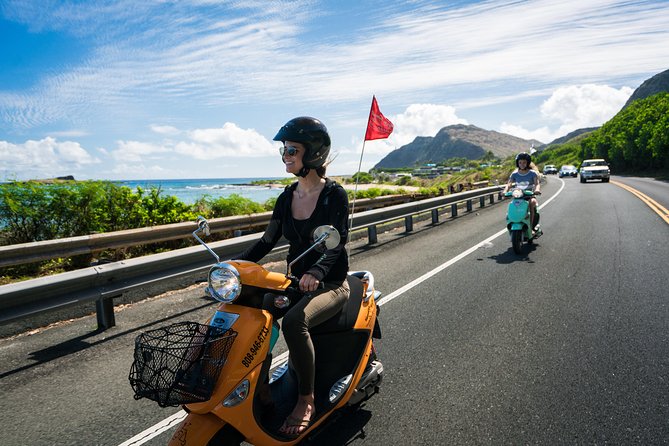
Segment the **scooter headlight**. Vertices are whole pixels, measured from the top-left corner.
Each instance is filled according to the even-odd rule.
[[[522,198],[524,195],[524,194],[523,190],[519,189],[514,189],[512,193],[512,197],[518,199],[518,198]]]
[[[236,268],[226,263],[219,263],[211,267],[208,277],[208,290],[210,295],[217,300],[226,303],[231,303],[240,295],[242,286],[239,273]]]

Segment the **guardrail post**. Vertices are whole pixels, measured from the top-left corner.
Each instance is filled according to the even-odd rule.
[[[473,201],[470,199],[466,201],[466,206],[467,212],[472,212],[473,208]]]
[[[494,204],[494,194],[490,194],[489,198],[489,202],[490,204]]]
[[[413,217],[411,216],[406,216],[405,219],[405,226],[406,232],[412,232],[413,230]]]
[[[480,208],[486,207],[485,206],[485,197],[483,196],[479,198],[480,204]]]
[[[367,228],[368,236],[368,243],[370,244],[374,244],[378,242],[377,232],[377,228],[376,225],[372,225]]]
[[[96,301],[96,307],[98,330],[104,330],[115,326],[115,319],[113,307],[113,297],[106,297]]]
[[[439,214],[438,209],[433,209],[431,212],[432,220],[432,224],[435,225],[439,222]]]
[[[457,203],[453,203],[451,206],[451,217],[456,217],[458,214],[458,210]]]

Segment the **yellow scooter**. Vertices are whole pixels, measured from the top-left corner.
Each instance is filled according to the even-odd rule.
[[[318,410],[308,428],[298,437],[286,437],[279,432],[279,428],[296,403],[298,393],[296,377],[288,359],[271,371],[272,356],[270,347],[279,335],[270,312],[262,309],[263,296],[268,293],[275,294],[275,305],[282,307],[303,296],[298,288],[299,279],[290,274],[292,264],[312,249],[330,249],[340,243],[339,233],[333,226],[320,226],[314,233],[315,243],[289,266],[286,274],[268,271],[258,264],[247,261],[223,261],[198,237],[198,233],[210,234],[207,221],[200,216],[194,236],[217,260],[208,273],[208,294],[221,302],[210,319],[203,324],[195,322],[178,323],[144,333],[137,337],[129,379],[137,399],[148,398],[164,407],[181,405],[188,414],[174,433],[169,445],[238,445],[244,442],[256,445],[291,445],[303,440],[341,408],[358,404],[377,392],[383,376],[383,365],[377,359],[372,339],[381,337],[377,303],[381,293],[374,290],[374,277],[370,271],[349,272],[350,297],[341,311],[334,317],[311,330],[315,353],[315,406]],[[258,396],[259,384],[269,382],[274,406],[263,405]]]

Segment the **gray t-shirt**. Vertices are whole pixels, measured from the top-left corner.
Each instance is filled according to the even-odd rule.
[[[526,173],[522,174],[516,169],[510,176],[510,182],[516,182],[516,187],[525,190],[530,190],[534,192],[535,182],[538,177],[537,172],[531,169]]]

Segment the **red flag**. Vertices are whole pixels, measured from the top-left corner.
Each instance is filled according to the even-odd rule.
[[[393,123],[389,120],[380,112],[375,96],[373,96],[368,122],[365,138],[365,140],[373,140],[386,138],[393,132]]]

